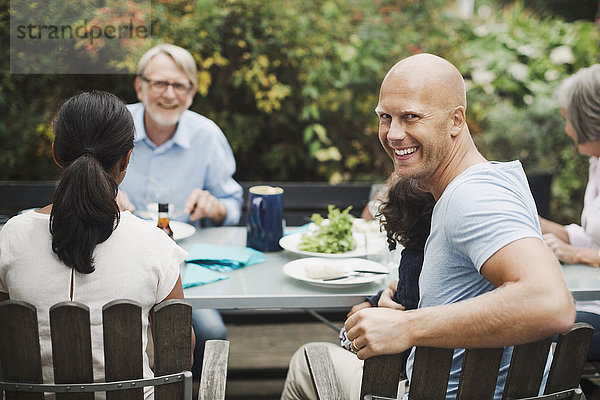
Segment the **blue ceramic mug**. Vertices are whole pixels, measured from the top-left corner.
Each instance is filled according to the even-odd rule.
[[[247,240],[246,245],[257,250],[267,252],[280,250],[279,241],[283,235],[284,216],[283,203],[283,188],[262,185],[249,188],[247,204]]]

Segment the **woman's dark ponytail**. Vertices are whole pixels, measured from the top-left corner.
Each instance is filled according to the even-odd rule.
[[[53,125],[55,134],[54,151],[57,160],[64,169],[55,192],[50,221],[50,231],[52,235],[52,248],[62,262],[82,273],[91,273],[95,270],[93,255],[96,245],[103,242],[108,238],[119,223],[119,211],[115,198],[119,187],[113,176],[118,172],[118,164],[133,146],[134,130],[133,120],[124,103],[118,97],[105,92],[93,91],[79,94],[67,100],[59,110]]]

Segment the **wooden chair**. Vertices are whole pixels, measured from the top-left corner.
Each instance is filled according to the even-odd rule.
[[[44,400],[44,392],[55,392],[57,400],[94,400],[94,392],[105,391],[107,400],[143,400],[143,386],[155,386],[154,397],[158,400],[192,399],[192,375],[189,370],[191,357],[191,306],[182,300],[168,300],[154,307],[151,312],[154,347],[154,378],[143,379],[143,363],[141,307],[132,301],[116,299],[103,307],[103,320],[105,383],[94,383],[91,350],[90,319],[88,306],[75,302],[63,302],[50,307],[50,315],[54,384],[42,384],[42,373],[36,307],[23,301],[8,300],[0,304],[0,365],[2,372],[0,386],[0,400],[5,390],[7,399]],[[226,368],[229,346],[228,341],[209,341],[206,345],[199,399],[224,399],[225,389]]]
[[[502,399],[580,399],[582,395],[578,387],[594,328],[585,323],[576,323],[569,332],[558,337],[543,397],[537,397],[542,380],[545,366],[552,342],[552,337],[535,342],[515,346],[513,352]],[[445,399],[446,391],[452,359],[453,349],[418,347],[416,351],[409,393],[410,400],[428,400]],[[504,348],[487,348],[483,349],[466,349],[458,389],[457,399],[471,399],[478,400],[493,399],[499,367]],[[396,398],[401,369],[401,354],[370,357],[364,364],[360,399],[377,399]],[[332,360],[326,347],[316,343],[305,346],[305,353],[318,400],[343,400],[344,396],[334,371]]]

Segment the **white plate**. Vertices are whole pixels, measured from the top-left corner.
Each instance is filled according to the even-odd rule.
[[[387,244],[386,237],[380,234],[371,232],[367,233],[352,232],[357,245],[354,250],[342,253],[324,253],[305,251],[298,249],[298,247],[303,231],[286,235],[281,238],[279,242],[280,246],[284,249],[293,252],[297,254],[316,257],[337,258],[341,258],[362,257],[368,254],[378,254],[387,252]]]
[[[191,236],[195,234],[196,229],[193,225],[183,222],[170,220],[169,225],[173,232],[173,239],[177,241],[182,240]],[[149,223],[156,224],[156,220],[147,220]]]
[[[299,232],[297,233],[293,233],[282,237],[279,242],[280,245],[283,249],[291,251],[298,254],[317,257],[336,258],[340,258],[361,257],[367,254],[363,238],[355,233],[353,233],[357,245],[354,250],[342,253],[323,253],[299,250],[298,247],[303,233]]]
[[[352,223],[353,221],[352,230],[355,233],[380,233],[380,225],[379,221],[375,220],[367,220],[360,218],[353,218]],[[317,223],[311,222],[307,224],[307,231],[314,231],[318,228]],[[329,225],[329,219],[324,219],[322,223],[324,225]]]
[[[170,221],[169,224],[172,230],[173,230],[173,234],[174,240],[181,240],[189,237],[195,234],[196,228],[192,225],[184,222],[178,221]]]
[[[30,208],[21,210],[17,213],[20,215],[33,210],[37,210],[40,208],[38,207],[34,207],[36,208]]]
[[[337,259],[314,257],[304,258],[292,261],[284,265],[283,272],[287,275],[295,279],[303,281],[314,285],[326,287],[337,287],[341,288],[355,286],[380,280],[386,276],[382,274],[371,274],[329,281],[325,281],[318,279],[313,279],[306,276],[305,269],[306,265],[332,265],[339,266],[348,271],[359,270],[369,270],[389,273],[389,270],[383,265],[379,263],[365,259],[355,258]]]
[[[360,218],[355,218],[353,221],[353,225],[352,230],[356,233],[381,233],[379,221],[375,220],[367,220]]]

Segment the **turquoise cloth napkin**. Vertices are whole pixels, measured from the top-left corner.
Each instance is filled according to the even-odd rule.
[[[247,247],[239,247],[216,245],[204,243],[198,243],[193,246],[188,255],[185,261],[203,266],[210,269],[222,272],[229,271],[249,265],[260,263],[266,261],[264,253],[258,251]]]
[[[182,284],[183,288],[188,288],[194,286],[201,285],[221,280],[228,279],[229,276],[195,264],[190,263],[186,263],[186,265],[182,280]]]
[[[284,231],[284,236],[291,234],[298,233],[305,233],[310,231],[310,227],[312,223],[312,221],[301,226],[293,227],[286,227]]]

